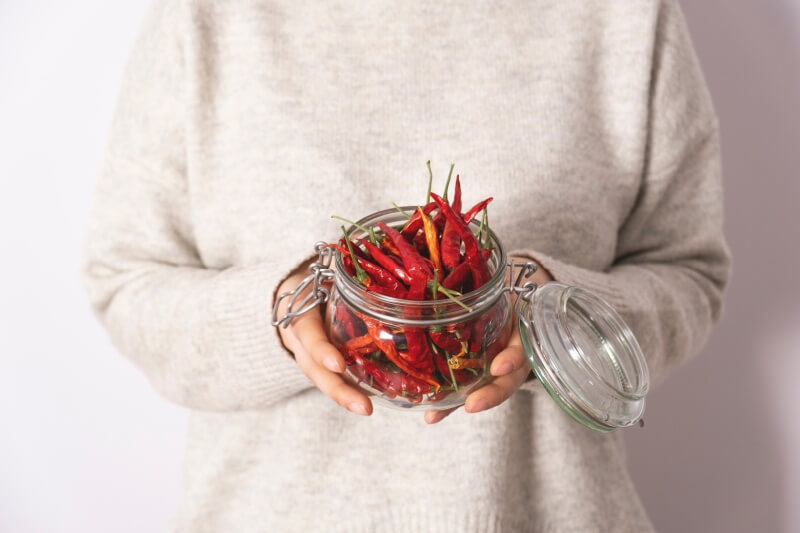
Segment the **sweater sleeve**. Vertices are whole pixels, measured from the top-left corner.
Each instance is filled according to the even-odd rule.
[[[114,345],[140,368],[157,390],[170,400],[191,408],[207,410],[253,409],[269,405],[312,386],[282,346],[270,322],[271,303],[278,283],[301,263],[301,258],[222,269],[206,268],[194,241],[185,151],[185,72],[181,37],[182,9],[178,2],[154,2],[135,45],[126,70],[106,156],[95,192],[80,275],[94,311],[108,332]]]
[[[633,208],[619,229],[614,263],[605,271],[589,270],[534,250],[519,250],[512,253],[528,256],[543,265],[556,280],[590,289],[614,306],[633,330],[647,360],[652,386],[660,383],[682,363],[701,350],[722,311],[722,296],[730,274],[730,255],[723,233],[721,174],[717,120],[682,16],[676,2],[662,2],[655,39],[651,82],[648,143],[640,189]],[[524,388],[535,386],[526,382]]]

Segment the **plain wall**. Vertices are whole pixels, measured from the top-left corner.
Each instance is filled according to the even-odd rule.
[[[682,3],[720,119],[726,208],[726,233],[733,252],[733,278],[727,295],[725,315],[704,353],[649,396],[645,429],[626,432],[632,474],[655,525],[666,532],[800,532],[800,345],[800,4],[795,0],[701,0]]]
[[[77,280],[78,255],[84,241],[87,214],[124,63],[148,0],[59,2],[42,0],[30,2],[0,2],[0,242],[3,252],[0,303],[0,532],[135,532],[164,530],[180,500],[185,411],[162,400],[131,365],[113,349],[91,315]],[[703,354],[650,395],[645,428],[626,431],[632,473],[652,519],[661,532],[800,532],[800,429],[800,304],[800,21],[800,9],[794,0],[707,0],[683,4],[721,121],[728,235],[734,254],[734,272],[725,317]]]

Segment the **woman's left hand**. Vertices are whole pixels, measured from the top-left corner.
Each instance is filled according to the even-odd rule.
[[[514,319],[514,329],[508,345],[493,360],[489,371],[495,378],[492,382],[471,393],[467,398],[464,408],[469,413],[477,413],[497,406],[506,400],[524,383],[531,372],[521,341],[517,327],[517,321]],[[447,410],[429,411],[425,413],[425,421],[430,424],[437,423],[458,408],[453,408]],[[532,277],[533,281],[540,285],[553,280],[549,273],[540,267]],[[519,262],[524,262],[530,259],[517,257],[509,259]],[[512,309],[515,297],[512,292]]]

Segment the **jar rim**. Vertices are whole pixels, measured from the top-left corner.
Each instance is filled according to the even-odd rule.
[[[492,229],[487,227],[492,246],[490,262],[495,268],[488,282],[479,288],[456,298],[470,310],[464,308],[450,300],[411,300],[396,298],[367,290],[352,279],[345,271],[341,253],[335,252],[336,271],[334,283],[340,294],[351,306],[379,320],[405,325],[422,326],[444,325],[455,320],[467,320],[481,314],[493,304],[504,293],[506,276],[506,264],[507,258],[504,246]],[[368,236],[357,226],[370,227],[381,221],[389,225],[406,219],[395,209],[386,209],[366,216],[357,221],[346,230],[348,237],[365,238]],[[437,318],[415,319],[407,318],[410,310],[431,310],[437,306]],[[414,211],[417,206],[402,206],[400,209]],[[479,222],[474,219],[469,223],[479,227]]]

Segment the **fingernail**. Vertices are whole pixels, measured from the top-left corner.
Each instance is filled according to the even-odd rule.
[[[478,400],[473,402],[467,407],[464,408],[470,413],[474,413],[482,411],[488,408],[488,403],[484,400]]]
[[[324,366],[333,372],[341,372],[341,369],[337,360],[334,356],[326,356],[323,361]]]
[[[360,415],[365,416],[367,415],[367,411],[363,404],[359,402],[354,402],[350,404],[349,404],[348,408],[350,411]]]
[[[494,376],[500,376],[505,375],[509,373],[513,370],[513,365],[507,361],[502,363],[498,364],[494,372]]]

